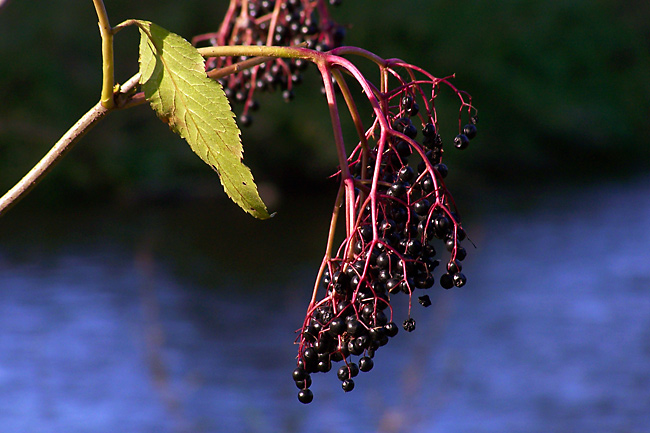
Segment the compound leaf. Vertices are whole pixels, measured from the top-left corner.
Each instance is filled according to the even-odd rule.
[[[147,21],[136,21],[141,33],[140,50],[140,81],[147,100],[162,121],[168,124],[171,129],[185,139],[196,154],[217,172],[227,195],[245,211],[260,219],[271,217],[259,195],[250,170],[242,161],[243,153],[239,129],[236,123],[227,98],[220,84],[207,77],[203,58],[191,44],[181,37]]]

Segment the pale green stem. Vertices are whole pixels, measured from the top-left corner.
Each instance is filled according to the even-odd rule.
[[[113,108],[114,104],[113,96],[114,92],[114,66],[113,43],[113,32],[110,25],[105,7],[102,0],[93,0],[99,22],[99,26],[102,43],[103,80],[101,96],[101,103],[103,107],[108,109]]]

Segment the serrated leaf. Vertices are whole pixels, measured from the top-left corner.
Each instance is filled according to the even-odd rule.
[[[146,98],[161,120],[169,125],[171,129],[185,139],[196,154],[217,172],[227,195],[245,211],[260,219],[270,218],[265,205],[260,198],[250,170],[242,161],[243,153],[240,134],[228,101],[220,84],[206,76],[203,58],[191,44],[181,37],[147,21],[136,21],[141,33],[140,50],[140,81]]]

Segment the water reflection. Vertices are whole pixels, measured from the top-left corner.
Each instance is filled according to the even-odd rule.
[[[490,214],[473,223],[473,238],[478,246],[465,264],[470,281],[464,289],[452,291],[432,290],[433,307],[415,309],[418,328],[413,334],[402,333],[377,353],[374,371],[358,377],[356,390],[345,395],[333,373],[314,377],[315,400],[309,407],[298,404],[290,373],[295,352],[293,331],[301,323],[326,227],[328,205],[320,212],[288,211],[270,224],[238,219],[238,210],[157,209],[109,214],[103,209],[41,217],[16,209],[0,223],[0,422],[3,432],[50,431],[83,432],[362,432],[571,432],[580,431],[643,432],[650,426],[650,230],[650,181],[632,185],[600,187],[543,199],[531,209],[520,213]],[[403,301],[396,316],[403,317]]]

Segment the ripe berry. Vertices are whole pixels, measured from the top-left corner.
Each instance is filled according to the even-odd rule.
[[[369,371],[373,368],[374,364],[373,360],[369,357],[365,356],[359,359],[359,367],[360,371],[364,372],[368,372]]]
[[[413,318],[409,318],[405,320],[403,324],[403,328],[408,332],[413,332],[411,331],[415,330],[416,324],[415,320]]]
[[[464,134],[458,134],[454,139],[454,145],[459,149],[464,149],[468,147],[469,143],[469,138]]]
[[[393,322],[390,322],[384,326],[385,331],[387,336],[389,337],[393,337],[398,334],[399,329],[397,325]]]
[[[447,265],[447,269],[448,273],[452,274],[456,274],[462,270],[462,265],[456,260],[451,260]]]
[[[309,389],[303,389],[299,391],[298,395],[298,399],[301,403],[306,404],[310,403],[313,399],[313,394],[311,390]]]
[[[433,138],[436,134],[436,129],[434,124],[430,123],[429,123],[424,126],[424,127],[422,131],[424,137],[429,138]]]
[[[443,163],[438,163],[434,165],[434,169],[438,172],[441,178],[446,178],[446,177],[448,174],[448,167]]]
[[[440,285],[445,289],[451,289],[454,285],[453,277],[450,273],[446,273],[440,276]]]
[[[413,207],[414,212],[418,215],[423,216],[427,214],[429,210],[431,205],[427,199],[421,199],[421,200],[415,203]]]
[[[296,381],[295,383],[298,389],[303,389],[308,388],[312,385],[312,381],[311,376],[308,375],[305,380]]]
[[[342,365],[337,371],[337,377],[342,381],[346,380],[350,378],[350,374],[349,369],[347,365]]]
[[[345,392],[349,392],[353,390],[355,385],[354,381],[352,379],[348,379],[342,382],[342,388]]]
[[[252,116],[251,116],[248,114],[243,114],[239,116],[240,123],[241,125],[246,127],[251,125],[252,123]]]
[[[308,376],[308,375],[305,370],[301,367],[297,367],[293,372],[293,377],[294,381],[300,381],[305,380]]]
[[[330,371],[332,366],[331,361],[327,360],[328,361],[319,361],[317,365],[317,367],[318,371],[326,373],[326,372]]]
[[[475,125],[470,123],[470,124],[465,125],[463,128],[463,132],[466,137],[471,140],[475,137],[477,133],[477,129]]]
[[[404,166],[399,170],[398,174],[398,178],[403,182],[411,182],[415,174],[413,169],[409,166]]]

